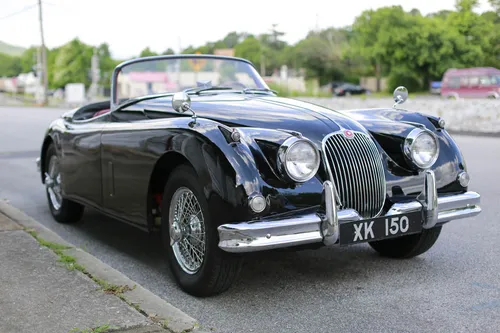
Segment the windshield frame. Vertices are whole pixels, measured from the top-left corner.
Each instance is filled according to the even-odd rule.
[[[118,98],[117,83],[118,77],[122,70],[126,67],[133,64],[142,62],[162,60],[193,59],[207,59],[220,60],[239,61],[248,64],[254,71],[255,78],[253,78],[261,88],[269,89],[269,88],[260,74],[252,62],[243,58],[228,56],[205,54],[179,54],[175,55],[165,55],[142,57],[131,59],[118,64],[113,71],[111,81],[110,106],[111,112],[124,104],[128,104],[133,100],[148,96],[148,95],[141,96],[124,100],[119,104]],[[162,94],[162,96],[170,94],[174,94],[174,92]]]

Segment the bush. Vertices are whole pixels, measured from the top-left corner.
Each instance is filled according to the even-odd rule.
[[[388,78],[387,91],[391,93],[399,86],[405,86],[409,92],[415,92],[423,90],[423,85],[422,78],[418,75],[414,73],[410,72],[402,71],[395,70],[390,73]]]

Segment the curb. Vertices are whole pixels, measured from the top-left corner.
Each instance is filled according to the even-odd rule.
[[[199,324],[196,320],[145,288],[118,271],[104,263],[95,257],[72,244],[66,241],[58,235],[34,219],[28,216],[23,212],[3,200],[0,200],[0,212],[26,229],[34,230],[40,238],[55,243],[70,247],[69,249],[63,250],[66,255],[74,257],[79,265],[85,267],[85,271],[94,278],[105,281],[110,284],[130,287],[120,295],[118,297],[133,307],[139,312],[153,321],[159,324],[159,328],[158,332],[161,332],[161,326],[171,332],[175,333],[196,332],[200,333],[207,332],[200,329]]]

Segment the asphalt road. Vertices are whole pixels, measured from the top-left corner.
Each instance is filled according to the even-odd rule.
[[[202,326],[226,333],[255,332],[497,332],[500,324],[500,185],[498,175],[500,160],[500,138],[454,136],[464,152],[472,179],[470,188],[482,194],[483,212],[477,217],[453,222],[445,226],[438,242],[429,252],[417,258],[401,261],[381,258],[365,244],[344,248],[326,248],[297,252],[276,252],[249,256],[239,280],[228,292],[214,298],[198,299],[183,293],[175,284],[162,258],[158,239],[126,225],[88,210],[81,224],[71,225],[59,225],[50,216],[44,192],[34,161],[38,154],[45,127],[64,110],[17,108],[0,108],[0,198],[6,199],[68,240],[86,250],[200,321]]]

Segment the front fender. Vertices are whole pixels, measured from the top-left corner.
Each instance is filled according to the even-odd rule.
[[[423,182],[423,175],[413,169],[404,156],[403,147],[406,136],[418,126],[423,126],[434,133],[438,140],[440,149],[439,156],[432,168],[436,175],[438,191],[440,193],[467,191],[467,188],[462,187],[457,180],[458,173],[467,169],[464,158],[457,144],[445,129],[439,125],[439,118],[421,113],[397,109],[374,109],[370,110],[360,110],[347,112],[350,116],[360,122],[370,133],[381,148],[382,152],[387,156],[386,173],[389,194],[400,193],[407,195],[416,195],[420,193]]]
[[[60,154],[61,150],[61,141],[60,134],[64,126],[63,121],[60,117],[51,123],[46,130],[43,137],[42,143],[40,147],[40,156],[39,154],[40,162],[40,174],[42,185],[45,181],[44,173],[45,175],[45,166],[46,162],[45,158],[47,150],[50,144],[54,144],[56,152]]]
[[[291,184],[283,181],[277,173],[271,161],[274,159],[273,153],[262,148],[264,143],[278,146],[292,134],[283,131],[254,128],[238,128],[240,139],[236,141],[230,137],[234,129],[208,119],[197,119],[196,124],[190,123],[188,127],[172,130],[172,134],[167,140],[166,152],[177,152],[186,158],[194,168],[202,185],[209,204],[217,209],[216,215],[223,211],[225,216],[220,218],[235,221],[245,221],[267,215],[318,205],[321,199],[322,183],[320,179],[314,178],[304,184]],[[257,194],[262,194],[266,199],[268,204],[266,209],[260,214],[254,213],[248,206],[249,198]]]

